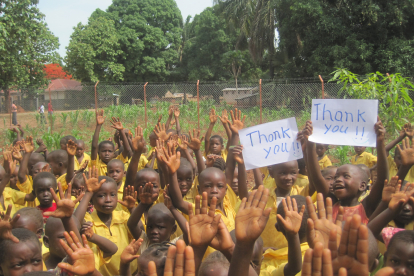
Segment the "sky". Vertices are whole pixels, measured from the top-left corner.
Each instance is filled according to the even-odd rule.
[[[45,16],[45,20],[49,28],[53,33],[53,34],[59,38],[60,47],[58,51],[62,58],[66,56],[66,51],[65,47],[68,46],[73,29],[79,22],[86,24],[91,13],[98,8],[105,11],[112,2],[112,0],[73,0],[69,1],[57,0],[40,0],[38,6],[40,10]],[[178,7],[181,11],[184,21],[189,14],[193,17],[197,14],[201,13],[205,8],[213,5],[213,0],[176,0]]]

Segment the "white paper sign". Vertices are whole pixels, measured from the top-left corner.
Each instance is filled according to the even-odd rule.
[[[374,127],[377,120],[378,110],[378,100],[335,99],[312,99],[312,111],[311,118],[313,125],[313,133],[309,138],[310,141],[326,144],[358,146],[376,147],[376,137]]]
[[[297,139],[298,130],[295,118],[293,117],[286,119],[267,123],[240,130],[239,133],[240,140],[243,147],[243,156],[245,164],[247,170],[271,165],[299,159],[304,157],[303,155],[300,143]]]

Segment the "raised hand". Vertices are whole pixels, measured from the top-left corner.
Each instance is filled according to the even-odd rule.
[[[64,236],[67,243],[62,239],[58,240],[69,257],[69,263],[64,263],[62,262],[58,264],[58,267],[65,270],[77,275],[87,275],[93,273],[95,270],[95,260],[93,251],[89,248],[87,240],[85,236],[86,235],[82,235],[83,245],[78,239],[75,233],[71,231],[69,236],[68,232],[64,232]]]
[[[180,113],[179,107],[177,106],[174,111],[174,114],[175,118],[179,117]]]
[[[163,140],[157,139],[156,143],[156,147],[155,149],[157,160],[160,164],[164,162],[163,161],[162,157],[164,156],[164,152],[163,148],[164,142]]]
[[[203,135],[200,139],[196,138],[200,136],[200,130],[197,130],[193,129],[193,135],[192,137],[190,130],[189,133],[190,139],[190,143],[189,143],[186,141],[183,142],[190,148],[195,151],[195,150],[199,150],[201,146],[202,140],[204,140],[204,136]]]
[[[207,154],[206,161],[206,167],[212,167],[214,165],[215,161],[218,157],[222,157],[214,154],[209,154],[208,156]]]
[[[17,160],[13,160],[12,156],[10,152],[6,153],[5,152],[4,157],[5,161],[3,165],[4,165],[4,168],[9,175],[11,176],[14,172],[16,168],[17,164]]]
[[[181,155],[180,152],[176,152],[176,151],[175,147],[170,146],[170,144],[167,144],[168,150],[164,147],[163,149],[164,153],[164,156],[161,157],[163,162],[168,166],[170,175],[171,174],[174,174],[178,169],[180,165],[180,159]]]
[[[410,141],[407,136],[406,138],[402,140],[402,147],[399,146],[401,145],[397,145],[397,148],[401,156],[401,159],[402,165],[409,166],[410,166],[414,165],[414,139],[412,139],[412,144],[410,147]]]
[[[13,147],[12,154],[12,155],[14,159],[20,161],[18,162],[22,161],[23,158],[20,150],[20,146],[17,144]]]
[[[400,189],[401,185],[398,185],[394,194],[392,194],[388,207],[395,212],[399,212],[404,205],[410,200],[414,203],[414,198],[412,197],[414,194],[414,183],[406,183],[406,184],[401,192]]]
[[[301,226],[302,220],[303,215],[305,210],[304,204],[301,208],[300,212],[298,212],[298,209],[297,204],[295,199],[291,199],[289,196],[285,199],[282,199],[282,203],[285,213],[285,218],[283,218],[280,214],[276,216],[281,222],[283,227],[285,230],[287,234],[296,235],[299,231]]]
[[[271,209],[269,208],[265,209],[268,197],[269,191],[261,185],[258,189],[250,193],[249,199],[243,198],[241,203],[237,214],[235,220],[235,232],[237,243],[254,243],[259,236],[260,236],[264,229],[268,220]]]
[[[165,263],[164,272],[163,276],[192,276],[196,275],[194,255],[194,252],[191,246],[186,246],[184,240],[178,240],[175,246],[174,245],[170,246],[167,253],[167,257]],[[150,261],[148,265],[148,271],[150,276],[156,276],[156,266],[154,262]]]
[[[138,196],[140,203],[148,205],[154,204],[153,203],[156,199],[156,198],[154,199],[152,191],[153,191],[153,185],[150,181],[149,183],[146,183],[144,187],[140,186]]]
[[[102,125],[104,122],[106,117],[102,116],[104,115],[104,111],[102,110],[98,110],[96,113],[96,121],[97,125]]]
[[[325,247],[323,248],[328,248],[329,241],[329,237],[331,230],[336,230],[337,236],[337,243],[338,245],[341,237],[342,229],[342,221],[343,209],[344,208],[340,207],[336,222],[336,223],[333,222],[332,213],[332,201],[330,198],[326,198],[326,210],[325,208],[324,199],[322,194],[318,192],[317,196],[317,200],[318,216],[316,213],[315,208],[310,197],[306,197],[306,200],[309,214],[309,218],[307,222],[307,240],[310,247],[313,248],[318,241]]]
[[[171,133],[166,134],[165,124],[158,123],[155,127],[154,131],[155,133],[158,138],[164,141],[167,141],[170,137],[173,134]]]
[[[381,121],[379,117],[378,117],[377,121],[374,126],[374,129],[377,137],[377,141],[380,140],[380,141],[384,141],[385,137],[386,130]]]
[[[103,179],[99,182],[98,178],[99,176],[99,171],[94,165],[89,171],[89,179],[86,178],[85,174],[83,174],[83,177],[86,184],[87,190],[90,192],[96,192],[106,180],[104,179]]]
[[[333,271],[331,255],[331,251],[328,249],[324,249],[323,245],[319,242],[315,244],[314,249],[310,248],[306,251],[303,262],[302,267],[302,276],[334,276]],[[347,272],[346,269],[340,269],[338,275],[341,276],[347,276]]]
[[[245,118],[246,120],[246,116],[245,114],[242,120],[241,110],[238,110],[236,107],[234,114],[232,110],[230,112],[232,120],[232,123],[228,122],[229,124],[229,126],[232,132],[238,134],[238,131],[244,128]]]
[[[69,140],[67,144],[67,148],[66,150],[68,154],[68,155],[73,156],[76,154],[77,146],[76,142],[71,140]]]
[[[133,151],[141,151],[144,149],[145,145],[145,141],[143,137],[143,131],[142,127],[139,126],[135,128],[135,136],[132,140],[132,147]]]
[[[20,145],[22,149],[23,150],[27,153],[29,153],[33,152],[34,149],[33,138],[32,136],[28,136],[25,141],[22,141]]]
[[[198,195],[196,196],[195,205],[195,214],[191,203],[188,203],[189,225],[189,234],[192,246],[207,246],[213,239],[215,237],[218,230],[218,226],[220,221],[221,215],[215,213],[217,198],[213,197],[210,203],[210,206],[208,206],[207,193],[203,192],[202,196],[201,205],[200,204],[200,196]]]
[[[171,147],[176,148],[178,145],[178,135],[173,135],[169,138],[171,139],[167,142],[168,147]]]
[[[44,143],[42,139],[41,138],[37,138],[36,140],[36,144],[40,147],[40,146],[44,145]]]
[[[173,204],[168,192],[168,185],[167,186],[167,190],[166,188],[163,192],[164,198],[164,205],[170,210],[174,208]]]
[[[215,113],[215,110],[213,109],[211,109],[209,113],[209,117],[210,123],[216,123],[218,117]]]
[[[57,218],[64,218],[71,217],[74,211],[74,208],[76,204],[77,203],[81,200],[84,195],[85,194],[82,194],[73,201],[72,202],[71,197],[72,183],[69,183],[68,186],[67,192],[64,196],[63,191],[60,181],[58,184],[60,199],[58,197],[53,189],[54,188],[50,188],[50,191],[54,200],[55,201],[57,206],[56,210],[51,212],[51,211],[44,212],[44,216],[51,216]]]
[[[12,234],[11,230],[13,229],[12,225],[17,222],[18,218],[19,220],[20,215],[16,215],[11,221],[10,216],[12,210],[12,206],[10,203],[7,207],[6,213],[2,212],[0,216],[0,240],[8,239],[13,241],[13,242],[17,243],[20,241]]]
[[[119,203],[129,209],[129,210],[135,207],[137,196],[137,191],[135,191],[133,186],[127,186],[124,191],[122,200],[118,200]]]
[[[17,129],[18,128],[13,126],[8,129],[13,132],[17,133],[20,131]]]
[[[94,234],[94,232],[92,228],[93,224],[91,221],[87,221],[83,223],[80,230],[80,234],[81,234],[85,235],[88,241],[91,239]]]
[[[119,118],[112,117],[112,119],[110,121],[111,125],[112,123],[111,127],[119,131],[122,131],[124,129],[122,124]]]
[[[160,121],[162,120],[162,114],[160,114],[158,120],[157,119],[157,124],[161,122]]]
[[[413,138],[414,134],[414,130],[413,126],[409,123],[406,123],[403,128],[403,131],[405,135],[411,139]]]
[[[172,105],[170,106],[169,107],[168,114],[171,118],[174,112],[174,106]]]
[[[85,162],[80,166],[78,171],[81,172],[83,172],[88,166],[89,160],[85,160]]]
[[[225,124],[229,121],[228,116],[227,110],[224,109],[222,112],[222,116],[218,116],[223,124]]]
[[[391,199],[392,195],[396,193],[398,187],[398,192],[399,190],[399,185],[401,188],[401,180],[398,180],[398,176],[392,176],[389,182],[387,179],[386,179],[384,183],[384,186],[382,194],[382,201],[387,202],[389,202]]]
[[[238,164],[244,164],[243,153],[242,155],[243,145],[237,145],[239,146],[235,146],[232,150],[233,150],[233,157]]]
[[[188,139],[186,135],[181,135],[180,139],[181,141],[181,143],[178,143],[178,147],[179,145],[180,149],[185,150],[187,149],[187,144],[185,143],[186,141],[188,144]]]
[[[139,258],[139,255],[136,255],[143,241],[143,239],[139,239],[137,240],[133,239],[130,243],[123,251],[120,258],[121,258],[121,264],[127,264],[133,261],[134,260]]]

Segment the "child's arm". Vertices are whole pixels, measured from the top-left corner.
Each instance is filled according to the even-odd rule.
[[[11,221],[11,216],[12,206],[11,204],[7,206],[6,214],[5,212],[4,216],[0,216],[0,240],[4,240],[6,239],[11,240],[16,243],[20,242],[19,241],[11,232],[13,228],[12,225],[15,224],[20,217],[20,215],[16,215]]]
[[[137,255],[139,249],[144,239],[140,239],[136,240],[134,238],[131,242],[123,251],[120,258],[120,269],[119,274],[123,276],[131,276],[130,265],[131,262],[139,258],[139,255]]]
[[[238,164],[238,181],[239,197],[240,199],[244,198],[248,198],[249,193],[247,187],[247,175],[246,171],[243,156],[242,154],[243,146],[241,145],[237,146],[233,149],[233,155],[235,160]]]
[[[186,244],[190,244],[189,242],[188,235],[188,231],[186,226],[187,222],[187,221],[181,213],[176,209],[172,203],[172,201],[168,194],[168,186],[166,190],[164,190],[164,203],[166,207],[170,210],[178,225],[182,231],[183,233],[183,240],[184,240]]]
[[[129,157],[129,152],[131,151],[129,142],[123,130],[124,129],[122,124],[119,118],[112,117],[112,121],[111,119],[110,121],[112,125],[111,127],[119,131],[123,144],[123,150],[122,154],[123,158],[125,158]]]
[[[24,139],[24,135],[25,133],[21,125],[22,124],[18,124],[17,126],[19,130],[21,139]]]
[[[381,122],[379,118],[377,122],[374,126],[377,138],[377,154],[378,158],[377,167],[377,178],[376,183],[374,183],[369,195],[364,199],[362,203],[366,212],[366,216],[370,217],[373,212],[380,202],[382,197],[382,192],[384,187],[384,183],[386,179],[388,179],[389,172],[388,168],[387,155],[385,149],[385,129]]]
[[[132,143],[133,154],[131,158],[130,163],[127,170],[126,176],[125,185],[129,185],[133,186],[134,185],[135,177],[137,172],[139,161],[145,145],[145,142],[143,138],[143,132],[142,128],[138,126],[135,130],[135,137],[133,138]]]
[[[188,150],[188,147],[186,143],[185,142],[189,143],[188,142],[188,140],[187,136],[183,135],[181,137],[181,144],[179,144],[180,149],[182,149],[184,151],[185,155],[184,157],[189,161],[193,169],[196,169],[196,164],[193,158],[190,154]]]
[[[168,140],[172,134],[171,132],[167,134],[166,131],[168,130],[166,126],[164,124],[158,123],[155,127],[154,132],[158,138],[159,139],[165,142],[168,141]]]
[[[180,136],[181,134],[181,128],[179,123],[179,119],[180,111],[178,107],[176,107],[174,111],[174,115],[176,123],[176,127],[177,135]]]
[[[295,275],[301,271],[302,265],[302,256],[299,235],[298,233],[300,229],[302,221],[304,211],[306,210],[304,204],[299,212],[298,207],[295,199],[291,200],[289,196],[285,199],[282,199],[282,202],[285,213],[285,219],[281,215],[277,215],[277,217],[281,222],[282,226],[285,231],[285,236],[288,242],[288,262],[284,268],[284,276]]]
[[[68,161],[66,177],[66,183],[70,183],[74,177],[75,176],[74,169],[74,160],[76,152],[77,146],[76,141],[69,140],[67,144],[67,148],[66,150],[68,154]]]
[[[168,130],[170,126],[170,123],[172,119],[172,117],[174,114],[174,107],[172,104],[169,108],[168,113],[169,116],[166,122],[165,126],[165,130]],[[157,125],[159,124],[162,117],[161,118],[161,114],[160,117],[158,121]],[[163,140],[165,141],[168,139]]]
[[[17,129],[18,128],[13,126],[9,128],[9,130],[16,133],[17,135],[16,141],[20,141],[21,140],[21,136],[19,130]]]
[[[122,205],[126,207],[129,210],[130,214],[132,210],[135,206],[137,197],[137,191],[134,191],[134,187],[132,186],[127,186],[124,191],[123,195],[123,199],[121,200],[118,199],[118,202]]]
[[[261,186],[256,190],[252,192],[246,205],[246,197],[242,201],[240,207],[235,219],[236,229],[235,227],[236,243],[231,261],[228,276],[248,276],[249,274],[250,262],[253,252],[255,242],[262,233],[269,218],[271,208],[264,209],[267,202],[269,191]]]
[[[37,138],[39,139],[36,139],[36,144],[37,142],[38,147],[35,152],[38,153],[45,152],[45,153],[47,152],[47,148],[44,143],[42,139],[41,138]]]
[[[154,153],[153,151],[149,157],[150,162],[148,163],[146,163],[148,164],[144,167],[149,168],[153,169],[154,168],[155,158],[156,160],[155,154],[155,150]]]
[[[26,141],[19,142],[21,147],[25,152],[23,156],[22,163],[21,161],[19,169],[18,174],[18,179],[20,183],[24,183],[27,179],[28,164],[31,154],[32,153],[34,149],[33,139],[31,136],[27,137],[26,136]]]
[[[406,137],[405,127],[408,125],[406,124],[402,130],[400,132],[398,137],[387,144],[385,148],[388,157],[390,151],[399,143]]]
[[[401,180],[405,179],[406,176],[409,171],[414,164],[414,139],[411,140],[412,144],[410,147],[410,140],[406,137],[402,142],[402,147],[399,146],[401,145],[397,145],[397,149],[399,152],[401,156],[401,162],[402,164],[398,171],[397,175]]]
[[[161,157],[162,156],[164,155],[163,146],[163,142],[159,139],[157,139],[156,144],[157,142],[156,150],[157,160],[157,164],[159,169],[160,177],[160,184],[162,189],[166,189],[165,188],[169,181],[168,167],[166,165],[163,161]]]
[[[381,213],[388,208],[388,206],[393,194],[395,194],[398,186],[399,184],[401,187],[401,180],[398,180],[398,176],[394,176],[389,180],[391,181],[385,180],[383,191],[382,194],[382,199],[375,210],[371,215],[369,218],[369,222]]]
[[[91,156],[91,160],[97,160],[98,154],[98,149],[99,135],[102,125],[104,122],[106,117],[103,116],[104,112],[105,111],[101,110],[96,112],[96,126],[94,134],[92,140]]]
[[[92,243],[96,244],[102,252],[103,254],[103,258],[107,258],[110,257],[115,254],[118,250],[118,248],[116,244],[109,240],[101,236],[94,233],[92,228],[93,224],[92,222],[84,222],[81,227],[80,233],[86,236],[87,240]]]
[[[142,230],[138,223],[141,219],[141,218],[145,211],[146,210],[150,208],[154,201],[152,197],[152,193],[153,185],[150,183],[146,183],[143,189],[141,186],[139,189],[139,198],[140,202],[138,206],[135,208],[131,214],[130,218],[128,220],[127,225],[132,235],[135,239],[139,239],[142,233]]]
[[[210,139],[213,128],[217,120],[217,116],[214,109],[211,109],[209,113],[209,117],[210,123],[207,131],[205,135],[205,151],[206,155],[209,153]],[[200,170],[199,173],[201,172]]]
[[[203,137],[200,139],[196,137],[200,137],[200,130],[197,130],[193,129],[193,136],[191,135],[191,131],[189,131],[190,141],[190,143],[187,142],[189,141],[184,140],[184,143],[190,148],[194,151],[196,158],[198,172],[199,174],[205,169],[205,165],[202,154],[200,150],[201,145],[201,141],[202,141],[204,137]]]
[[[254,188],[256,191],[260,185],[264,185],[263,184],[262,174],[259,168],[255,168],[257,169],[253,169],[253,173],[255,182],[255,186]]]
[[[222,112],[222,117],[218,116],[222,123],[227,135],[228,139],[228,141],[230,141],[232,133],[231,132],[228,122],[229,122],[228,117],[227,110],[224,109]],[[228,142],[226,146],[226,149],[229,150],[230,144],[229,146],[229,142]]]

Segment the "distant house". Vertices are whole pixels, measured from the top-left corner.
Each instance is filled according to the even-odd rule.
[[[237,104],[236,98],[237,99],[238,99],[242,97],[248,96],[258,92],[258,87],[251,87],[247,88],[237,88],[239,89],[233,88],[226,88],[222,90],[223,92],[223,97],[224,101],[228,104],[232,104],[233,105]]]
[[[44,93],[40,95],[39,100],[44,100],[49,101],[49,88],[50,90],[50,95],[52,100],[74,99],[78,98],[82,98],[82,88],[81,83],[75,80],[65,79],[55,79],[50,82],[48,86],[44,91]]]

